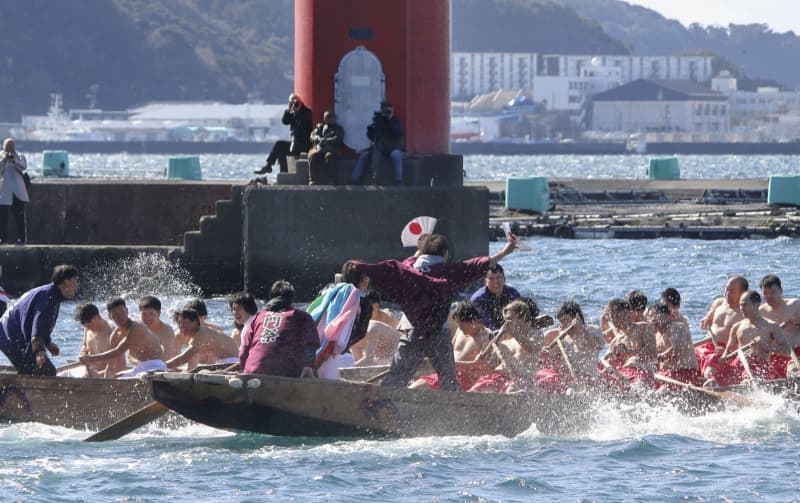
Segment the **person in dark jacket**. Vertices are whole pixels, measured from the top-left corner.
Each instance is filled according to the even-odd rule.
[[[312,110],[306,107],[300,97],[294,93],[289,96],[288,106],[282,117],[282,123],[289,126],[292,139],[290,143],[282,140],[276,141],[263,167],[255,171],[256,174],[272,173],[272,167],[277,160],[280,166],[280,172],[284,173],[288,172],[287,155],[298,156],[303,152],[308,152],[311,146],[310,137],[312,126]]]
[[[52,283],[26,291],[0,320],[0,349],[14,366],[19,374],[56,376],[56,368],[47,356],[47,350],[56,357],[59,353],[59,348],[52,340],[51,335],[57,320],[61,301],[75,297],[78,287],[78,270],[70,265],[59,265],[53,270]]]
[[[320,344],[315,324],[309,314],[292,306],[294,287],[287,281],[279,280],[272,285],[266,305],[255,317],[242,342],[239,355],[240,362],[228,368],[227,370],[241,369],[246,373],[260,374],[290,377],[313,377],[313,363]]]
[[[403,158],[404,129],[401,121],[394,114],[394,109],[391,103],[382,102],[380,112],[376,112],[371,123],[367,129],[367,137],[373,142],[370,147],[361,151],[357,164],[351,176],[351,183],[358,184],[368,163],[372,161],[373,152],[377,151],[382,156],[389,156],[393,162],[395,183],[403,186],[403,168],[402,164]],[[377,170],[373,169],[373,180],[378,180]]]
[[[336,175],[331,164],[338,156],[343,145],[344,129],[337,122],[336,114],[330,110],[325,110],[323,118],[324,122],[317,125],[310,136],[312,146],[308,153],[309,167],[309,185],[326,184],[335,184]]]

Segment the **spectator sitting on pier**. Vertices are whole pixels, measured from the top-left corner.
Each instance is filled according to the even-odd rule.
[[[75,318],[84,328],[84,336],[80,356],[96,355],[108,351],[113,348],[111,336],[113,332],[111,325],[102,317],[96,305],[90,303],[79,305],[75,312]],[[104,362],[85,365],[87,377],[95,378],[114,378],[118,372],[124,370],[127,366],[124,353]]]
[[[325,110],[323,118],[324,122],[317,125],[311,133],[310,138],[312,146],[308,152],[309,168],[309,185],[336,184],[336,173],[331,171],[335,168],[331,164],[339,155],[343,145],[344,129],[337,122],[336,114],[330,110]]]
[[[7,137],[3,144],[3,150],[0,154],[0,244],[8,244],[7,233],[7,224],[9,212],[14,216],[17,237],[16,244],[25,244],[26,240],[25,204],[30,201],[26,183],[26,176],[27,162],[25,156],[18,153],[13,139]]]
[[[402,149],[404,141],[404,129],[402,123],[394,114],[394,109],[391,103],[382,102],[380,111],[374,114],[372,122],[367,129],[367,137],[373,142],[370,147],[361,151],[354,171],[351,176],[351,183],[358,184],[369,161],[373,166],[372,180],[377,182],[378,178],[377,168],[378,160],[374,158],[374,152],[378,152],[382,156],[387,156],[391,158],[394,169],[394,177],[396,185],[403,185],[403,168],[402,163],[404,155]]]
[[[306,107],[300,97],[294,93],[289,96],[288,108],[283,112],[282,123],[289,126],[292,139],[291,142],[282,140],[276,141],[263,167],[255,171],[256,174],[262,174],[271,173],[273,164],[278,161],[282,173],[288,172],[287,155],[298,156],[303,152],[308,152],[311,146],[310,137],[312,126],[312,110]]]

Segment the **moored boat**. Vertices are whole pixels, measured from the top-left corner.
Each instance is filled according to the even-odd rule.
[[[151,402],[148,384],[138,379],[120,380],[19,375],[12,369],[0,369],[0,422],[34,422],[77,429],[98,430],[131,414]]]

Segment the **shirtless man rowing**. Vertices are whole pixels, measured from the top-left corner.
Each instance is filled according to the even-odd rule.
[[[747,279],[740,275],[734,275],[727,280],[724,291],[724,296],[715,300],[707,314],[701,320],[699,325],[701,329],[708,331],[712,339],[707,343],[697,346],[695,350],[701,373],[706,380],[705,385],[720,385],[725,386],[739,382],[740,371],[735,364],[718,361],[729,341],[729,334],[733,326],[744,318],[739,308],[739,302],[742,295],[748,290],[749,286]]]
[[[697,385],[700,380],[699,365],[695,354],[688,323],[673,318],[673,312],[668,304],[660,302],[652,306],[650,312],[650,320],[654,328],[656,337],[656,345],[658,353],[658,373],[679,381]]]
[[[131,370],[119,373],[117,377],[133,377],[149,371],[162,371],[167,369],[164,360],[164,353],[159,337],[154,335],[144,324],[130,320],[125,300],[121,298],[114,298],[106,306],[110,317],[116,325],[111,337],[112,344],[117,343],[114,348],[100,354],[80,357],[80,361],[86,365],[103,363],[123,355],[127,352],[130,358],[137,360],[138,364]]]
[[[761,305],[759,309],[763,317],[781,326],[787,343],[793,348],[796,355],[800,355],[800,300],[793,298],[789,299],[783,298],[783,291],[781,281],[778,276],[770,274],[761,279],[760,285],[763,297],[765,303]],[[772,354],[770,361],[769,379],[783,378],[787,376],[787,371],[790,367],[793,373],[800,369],[795,369],[796,365],[791,362],[790,356]]]
[[[455,305],[452,316],[457,325],[453,343],[455,361],[458,381],[464,391],[469,390],[481,376],[488,374],[491,370],[484,360],[477,358],[491,340],[491,332],[482,325],[481,316],[475,305],[465,300]],[[439,379],[436,373],[422,376],[412,383],[411,388],[439,389]]]
[[[177,316],[180,333],[188,340],[188,348],[179,355],[166,362],[167,367],[173,368],[186,364],[189,370],[203,364],[220,364],[224,363],[233,364],[239,361],[238,356],[239,348],[232,338],[224,334],[201,325],[198,313],[191,309],[182,309]]]
[[[540,366],[542,350],[544,346],[544,336],[541,330],[534,328],[539,311],[534,300],[522,297],[508,304],[503,310],[504,324],[496,334],[502,334],[499,340],[493,343],[490,350],[483,357],[494,372],[480,377],[469,391],[507,393],[524,390],[532,387],[535,381],[535,376]]]
[[[177,345],[173,328],[160,319],[162,305],[159,299],[153,296],[148,295],[140,299],[138,307],[139,307],[140,317],[142,321],[152,333],[159,337],[162,346],[164,350],[164,358],[167,359],[171,358],[178,354],[180,349]]]
[[[76,309],[75,318],[84,328],[84,336],[80,356],[96,355],[107,351],[113,348],[111,337],[113,330],[109,323],[101,316],[97,307],[93,304],[82,304]],[[97,378],[114,378],[117,372],[124,370],[126,366],[125,356],[122,354],[99,364],[85,365],[88,377]]]
[[[561,338],[562,345],[573,371],[580,384],[592,384],[596,383],[598,376],[597,362],[599,353],[605,343],[599,327],[586,324],[580,305],[576,302],[569,301],[562,304],[555,315],[561,328],[548,331],[545,335],[545,347],[550,346],[550,350],[545,350],[542,355],[543,365],[549,367],[539,371],[536,376],[537,386],[562,391],[572,382],[571,374],[558,345],[551,345],[559,334],[564,333]]]
[[[647,386],[654,385],[653,376],[657,367],[657,350],[655,332],[651,324],[647,322],[634,322],[631,318],[632,308],[627,301],[620,299],[612,299],[606,308],[609,314],[610,334],[611,341],[606,359],[624,376],[633,383],[641,383]],[[603,334],[607,341],[609,334]]]

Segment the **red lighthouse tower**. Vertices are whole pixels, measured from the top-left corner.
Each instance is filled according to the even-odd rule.
[[[323,109],[335,109],[346,131],[345,143],[356,149],[366,146],[365,129],[383,99],[393,103],[396,115],[404,122],[406,133],[406,151],[411,154],[449,154],[450,102],[449,96],[451,0],[295,0],[295,90],[314,111],[316,120],[321,119]]]

